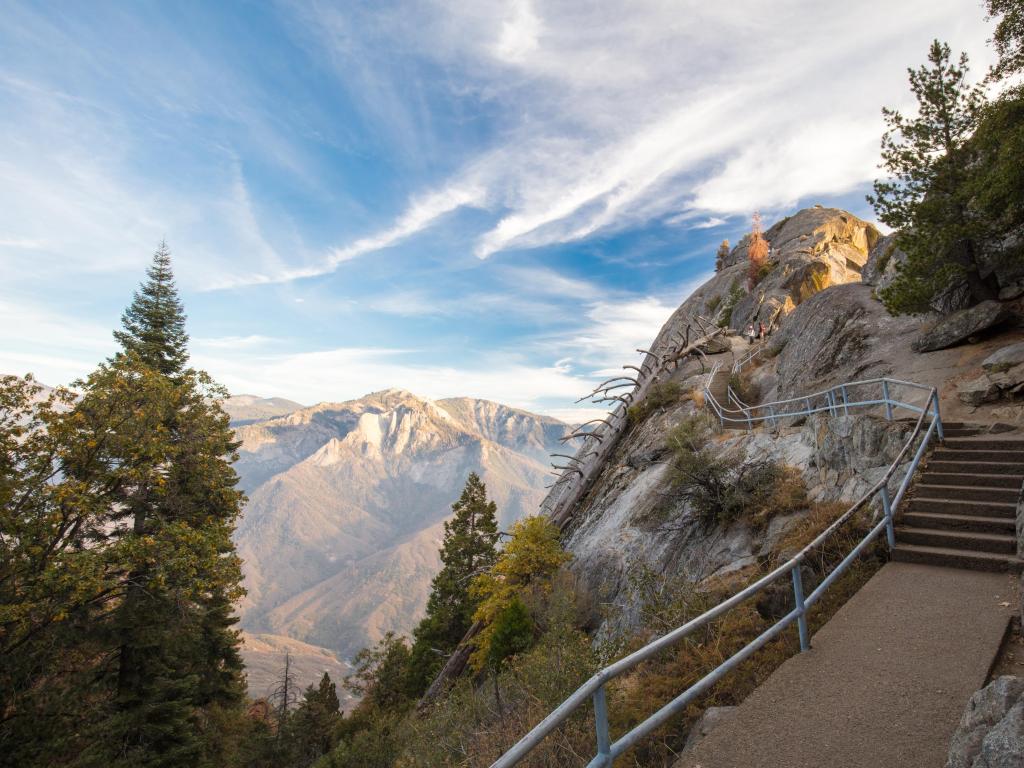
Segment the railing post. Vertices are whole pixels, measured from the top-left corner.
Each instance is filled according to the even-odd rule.
[[[932,399],[934,411],[934,419],[936,426],[936,433],[939,440],[944,442],[944,433],[940,414],[939,401],[937,390],[932,390]]]
[[[807,415],[809,415],[812,413],[812,409],[811,404],[809,396],[808,398],[805,398],[805,403]]]
[[[884,483],[880,489],[884,517],[886,524],[886,533],[887,541],[890,551],[894,550],[896,545],[894,529],[893,514],[887,487]]]
[[[827,397],[830,415],[834,417],[836,414],[834,391],[830,389],[826,392]]]
[[[844,408],[844,415],[847,416],[849,415],[847,390],[845,384],[840,386]]]
[[[777,427],[777,422],[774,415],[774,410],[771,405],[767,405],[770,420],[773,428]]]
[[[605,688],[602,684],[593,695],[595,718],[597,750],[597,757],[602,759],[596,765],[610,767],[612,764],[611,758],[607,706]]]
[[[889,390],[888,381],[883,379],[882,384],[883,398],[885,401],[886,417],[888,421],[892,421],[893,417],[893,409]]]
[[[801,572],[799,561],[793,567],[791,571],[796,608],[798,611],[798,627],[801,651],[807,651],[810,647],[806,617],[806,610],[805,606]]]

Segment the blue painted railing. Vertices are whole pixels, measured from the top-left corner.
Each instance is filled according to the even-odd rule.
[[[931,440],[943,438],[937,390],[925,386],[886,378],[847,383],[805,397],[737,409],[722,408],[705,385],[704,393],[708,406],[724,424],[732,420],[749,425],[768,423],[776,426],[782,419],[805,416],[814,413],[847,414],[851,408],[883,406],[889,420],[897,407],[919,414],[914,429],[883,477],[834,522],[791,559],[715,607],[633,653],[597,672],[499,759],[492,764],[492,768],[508,768],[520,762],[552,732],[589,701],[593,702],[596,753],[587,768],[604,768],[714,686],[724,676],[796,622],[802,652],[810,648],[806,613],[835,581],[883,531],[890,549],[895,546],[894,515]],[[632,729],[613,741],[609,729],[606,684],[675,644],[787,575],[791,578],[795,608],[743,648]],[[883,516],[809,595],[804,595],[801,566],[813,551],[878,496]],[[920,436],[920,442],[894,496],[890,497],[889,482]],[[917,405],[892,397],[893,391],[927,392],[926,400]],[[881,397],[853,398],[854,394],[878,389]],[[715,367],[706,382],[719,370]]]

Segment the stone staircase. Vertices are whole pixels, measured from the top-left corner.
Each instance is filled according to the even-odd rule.
[[[729,361],[713,376],[708,384],[708,389],[717,402],[726,408],[735,408],[728,400],[728,389],[731,373],[731,355]],[[726,422],[724,428],[730,430],[738,430],[742,431],[748,428],[746,424],[741,422],[736,423],[730,422]]]
[[[911,500],[897,520],[896,533],[897,545],[892,554],[893,560],[991,571],[1024,572],[1024,561],[1017,557],[1016,517],[1018,500],[1024,480],[1024,439],[983,434],[981,426],[953,422],[944,425],[945,440],[933,453],[926,467],[918,475]]]

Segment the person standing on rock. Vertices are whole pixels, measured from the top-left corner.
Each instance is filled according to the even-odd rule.
[[[765,325],[762,320],[759,324],[759,337],[760,341],[764,341],[766,334],[766,329]]]
[[[749,344],[753,344],[755,340],[755,333],[753,323],[749,323],[746,332],[748,339]]]

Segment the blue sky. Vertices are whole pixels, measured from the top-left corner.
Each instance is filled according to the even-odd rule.
[[[835,204],[872,219],[862,196],[877,173],[881,105],[907,105],[906,67],[921,63],[934,36],[970,54],[977,73],[991,60],[981,2],[920,0],[844,2],[502,2],[22,2],[2,0],[0,24],[0,372],[33,372],[46,383],[67,383],[114,350],[110,334],[161,237],[169,243],[188,314],[194,360],[235,392],[283,396],[305,402],[348,399],[385,387],[403,387],[429,397],[474,395],[561,415],[600,372],[631,363],[680,301],[710,274],[717,242],[741,237],[755,208],[770,222],[804,204]]]

